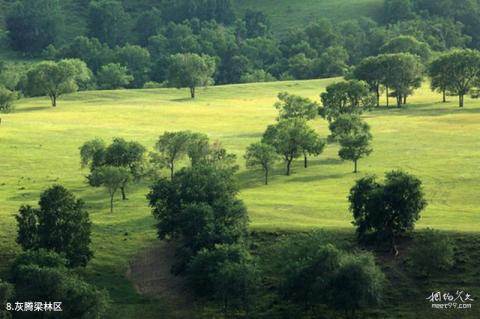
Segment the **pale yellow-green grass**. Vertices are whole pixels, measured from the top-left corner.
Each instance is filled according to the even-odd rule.
[[[356,179],[367,174],[382,175],[390,169],[404,169],[422,179],[429,204],[418,224],[420,228],[431,227],[446,230],[473,232],[480,230],[479,162],[480,156],[480,102],[468,99],[464,109],[457,108],[454,96],[447,104],[439,103],[441,95],[430,92],[427,85],[410,98],[409,105],[399,110],[394,108],[375,110],[363,115],[372,128],[374,151],[370,157],[359,162],[360,174],[352,174],[353,163],[339,161],[337,145],[329,145],[321,156],[311,160],[309,169],[304,169],[300,160],[295,164],[292,177],[283,176],[283,164],[279,164],[268,186],[262,185],[261,172],[250,172],[244,169],[243,153],[247,145],[258,140],[268,124],[275,123],[276,111],[273,107],[278,92],[285,91],[317,100],[327,84],[340,79],[320,80],[222,86],[199,89],[197,100],[189,100],[187,90],[165,89],[82,92],[61,97],[57,108],[51,108],[47,98],[23,99],[18,102],[16,114],[1,115],[0,138],[1,159],[0,164],[0,264],[5,268],[9,259],[20,250],[16,244],[14,214],[22,203],[36,204],[41,191],[54,184],[63,184],[86,202],[94,223],[93,244],[95,256],[84,273],[89,280],[109,289],[116,307],[111,316],[122,314],[122,318],[137,317],[142,310],[145,318],[153,317],[160,311],[167,311],[164,305],[138,296],[125,278],[128,260],[139,249],[155,239],[154,221],[146,202],[147,184],[132,186],[128,193],[129,201],[116,200],[114,214],[108,214],[108,200],[105,190],[87,187],[84,176],[89,172],[80,168],[78,147],[85,141],[97,137],[107,140],[118,137],[139,141],[152,151],[157,137],[165,131],[189,130],[207,133],[212,140],[220,140],[228,150],[236,153],[241,170],[237,175],[241,189],[240,197],[247,203],[252,229],[279,229],[290,230],[316,228],[352,229],[347,200],[348,191]],[[319,118],[311,123],[324,137],[328,134],[327,122]]]

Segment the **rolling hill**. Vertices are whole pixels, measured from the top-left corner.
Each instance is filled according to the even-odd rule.
[[[360,161],[360,174],[352,174],[352,163],[339,160],[336,145],[329,145],[324,153],[312,161],[310,168],[304,169],[299,161],[295,164],[293,176],[283,176],[283,166],[279,164],[269,186],[262,185],[261,173],[246,171],[242,156],[247,145],[258,140],[267,125],[275,121],[276,111],[273,107],[278,92],[287,91],[317,100],[326,85],[339,79],[318,80],[220,86],[199,90],[198,99],[192,101],[185,90],[167,89],[105,91],[84,92],[63,96],[57,108],[51,108],[47,98],[22,99],[18,102],[17,113],[1,115],[0,142],[2,152],[0,188],[0,263],[4,268],[19,248],[15,243],[15,230],[14,214],[21,204],[36,204],[41,191],[52,184],[63,184],[87,203],[93,222],[93,246],[95,257],[85,271],[86,278],[110,291],[115,306],[110,314],[111,318],[138,318],[138,311],[143,311],[143,318],[155,318],[155,314],[166,309],[159,301],[139,296],[125,276],[130,258],[140,249],[155,240],[154,221],[146,202],[147,182],[129,188],[129,201],[116,200],[114,215],[110,214],[106,191],[86,186],[85,177],[88,171],[80,169],[79,146],[87,140],[98,137],[110,140],[116,136],[139,141],[151,151],[158,136],[167,130],[191,130],[207,133],[212,140],[220,140],[227,149],[238,154],[240,194],[248,209],[252,230],[302,230],[316,228],[353,232],[346,196],[354,181],[365,174],[381,175],[390,169],[403,169],[422,178],[429,204],[418,224],[419,228],[431,227],[449,231],[476,232],[480,223],[478,190],[480,147],[480,106],[478,101],[468,100],[464,109],[457,108],[453,97],[450,103],[438,103],[440,96],[429,91],[427,84],[411,98],[411,104],[402,109],[378,109],[363,115],[372,128],[374,153],[368,158]],[[327,136],[327,122],[319,118],[311,123],[323,136]]]

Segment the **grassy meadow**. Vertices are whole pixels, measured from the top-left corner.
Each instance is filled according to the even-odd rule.
[[[241,188],[240,197],[246,202],[253,230],[301,230],[314,228],[353,231],[346,197],[355,180],[368,173],[382,176],[385,171],[400,168],[418,176],[423,182],[429,204],[418,224],[419,228],[433,227],[437,229],[466,233],[480,231],[480,197],[478,193],[480,146],[480,101],[467,100],[464,109],[458,108],[456,98],[451,97],[449,103],[440,103],[441,95],[430,92],[427,84],[415,94],[404,109],[383,108],[364,114],[365,118],[372,128],[374,151],[370,157],[359,162],[359,174],[352,174],[353,164],[339,160],[336,145],[329,145],[321,156],[312,160],[309,168],[304,170],[301,159],[294,164],[292,177],[283,176],[284,168],[279,164],[268,186],[263,186],[261,172],[245,171],[243,153],[248,144],[259,140],[267,125],[275,122],[276,112],[273,106],[278,92],[285,91],[318,100],[325,87],[336,79],[221,86],[200,89],[196,100],[189,99],[187,90],[161,89],[82,92],[61,97],[57,108],[52,108],[47,98],[22,99],[17,103],[17,113],[1,115],[0,136],[1,159],[0,166],[0,265],[3,272],[19,248],[15,243],[16,230],[14,215],[22,203],[36,204],[41,191],[56,183],[63,184],[86,202],[93,221],[93,249],[96,255],[84,272],[90,281],[109,290],[113,304],[110,318],[158,318],[158,313],[168,313],[168,306],[157,300],[138,295],[125,276],[129,260],[138,250],[152,242],[156,236],[153,220],[145,198],[149,184],[134,185],[127,191],[128,201],[116,200],[114,214],[109,213],[108,195],[104,190],[89,187],[84,180],[88,171],[80,169],[79,146],[88,140],[99,136],[109,142],[114,136],[139,141],[151,151],[159,135],[165,131],[188,130],[206,133],[213,140],[220,140],[228,150],[237,154],[240,167],[238,178]],[[310,123],[324,136],[328,134],[328,122],[318,119]]]

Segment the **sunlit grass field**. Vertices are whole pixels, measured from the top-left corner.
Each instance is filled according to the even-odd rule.
[[[165,89],[82,92],[61,97],[57,108],[50,107],[48,98],[23,99],[18,102],[16,114],[1,115],[0,136],[0,262],[3,270],[19,248],[15,243],[16,229],[14,215],[22,203],[36,204],[41,191],[54,184],[63,184],[86,202],[93,221],[93,246],[95,257],[84,272],[89,280],[109,290],[114,304],[110,313],[112,318],[154,318],[168,310],[160,301],[138,296],[125,276],[129,258],[155,238],[154,221],[146,202],[147,184],[132,186],[127,193],[129,200],[123,202],[117,197],[114,214],[110,214],[106,190],[89,187],[85,182],[87,171],[80,168],[79,147],[84,141],[97,137],[107,140],[118,137],[139,141],[152,151],[157,137],[165,131],[189,130],[207,133],[212,140],[220,140],[227,149],[238,155],[240,196],[247,204],[253,230],[300,230],[314,228],[353,230],[346,197],[350,188],[356,179],[367,174],[382,175],[390,169],[404,169],[422,179],[429,204],[418,224],[419,228],[431,227],[448,231],[475,232],[480,230],[479,162],[480,156],[480,100],[467,100],[464,109],[458,108],[454,96],[449,103],[440,103],[441,95],[430,92],[427,84],[410,98],[409,105],[400,110],[382,108],[363,115],[372,128],[374,151],[370,157],[359,162],[359,174],[352,174],[353,164],[339,160],[337,145],[329,145],[321,156],[312,160],[309,169],[304,169],[300,160],[295,164],[292,177],[283,176],[284,167],[280,162],[268,187],[263,185],[261,172],[251,172],[244,169],[243,153],[248,144],[259,140],[267,125],[275,122],[276,112],[273,106],[278,92],[285,91],[318,100],[326,85],[340,79],[220,86],[200,89],[196,100],[189,100],[187,90]],[[319,119],[309,123],[326,137],[328,133],[327,121]]]

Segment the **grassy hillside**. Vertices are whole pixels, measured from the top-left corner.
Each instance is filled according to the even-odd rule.
[[[316,20],[320,18],[327,18],[337,22],[342,20],[355,19],[363,16],[378,20],[381,16],[381,12],[384,0],[298,0],[294,2],[287,0],[234,0],[235,7],[239,16],[247,9],[252,9],[262,11],[270,18],[272,25],[272,29],[274,33],[280,34],[292,27],[301,27],[308,23]]]
[[[365,118],[372,127],[374,154],[360,162],[360,174],[352,174],[353,163],[340,161],[337,155],[338,147],[330,144],[323,155],[312,161],[310,168],[304,170],[299,160],[294,166],[294,174],[289,177],[283,176],[283,166],[279,165],[268,187],[261,184],[261,173],[245,171],[242,156],[247,145],[259,139],[266,126],[274,121],[277,112],[272,106],[279,91],[287,91],[317,100],[324,87],[334,79],[223,86],[199,90],[197,100],[191,101],[186,90],[167,89],[83,92],[62,97],[57,108],[51,108],[47,98],[24,99],[18,102],[17,113],[1,115],[0,142],[2,157],[0,164],[0,264],[5,270],[8,261],[19,248],[14,241],[16,229],[13,215],[22,203],[36,204],[41,191],[55,183],[61,183],[86,201],[94,223],[93,246],[95,257],[86,269],[86,276],[98,285],[108,288],[116,305],[111,314],[112,318],[153,318],[168,310],[157,301],[138,296],[125,276],[129,258],[137,251],[155,239],[154,221],[145,199],[147,185],[137,185],[128,190],[129,201],[123,202],[117,199],[114,215],[109,214],[107,192],[89,187],[85,183],[86,170],[81,170],[78,149],[82,143],[97,136],[108,140],[117,136],[139,141],[151,150],[158,136],[167,130],[189,130],[207,133],[212,140],[220,140],[228,150],[237,153],[241,170],[238,176],[242,191],[240,195],[248,207],[252,229],[260,230],[271,229],[292,230],[318,228],[353,230],[346,196],[355,179],[368,174],[382,175],[387,170],[401,168],[423,179],[429,205],[419,223],[419,228],[432,227],[445,230],[478,232],[480,199],[478,193],[480,146],[480,102],[468,100],[464,109],[457,108],[454,99],[448,104],[436,103],[441,97],[430,92],[426,86],[410,99],[412,104],[403,109],[382,109],[366,114]],[[311,124],[324,136],[328,135],[327,123],[319,118]]]

